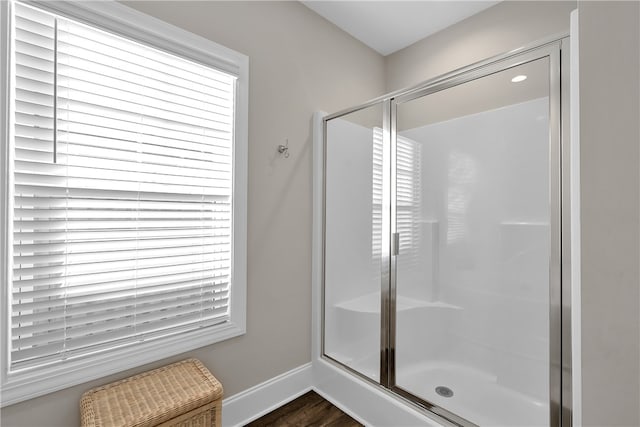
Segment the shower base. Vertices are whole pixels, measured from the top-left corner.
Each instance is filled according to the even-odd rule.
[[[396,375],[396,383],[398,387],[481,426],[546,426],[549,422],[549,407],[545,402],[499,384],[495,376],[460,364],[433,361],[414,365],[406,369],[399,369]],[[447,398],[435,391],[439,387],[445,387],[440,389],[442,394],[448,395],[447,389],[454,394]]]

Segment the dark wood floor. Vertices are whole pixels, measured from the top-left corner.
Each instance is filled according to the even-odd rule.
[[[349,427],[362,426],[359,423],[313,391],[310,391],[305,394],[277,409],[246,425],[246,427],[285,426],[290,427],[297,426],[318,426]]]

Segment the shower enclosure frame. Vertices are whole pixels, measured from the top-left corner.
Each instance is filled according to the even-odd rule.
[[[468,66],[429,80],[412,87],[387,94],[363,104],[326,116],[322,120],[322,237],[320,332],[320,357],[325,360],[405,400],[414,406],[433,415],[437,421],[470,427],[475,424],[439,406],[425,400],[403,389],[396,384],[395,369],[397,268],[394,253],[397,248],[396,237],[396,182],[389,178],[383,192],[382,211],[382,265],[381,278],[380,379],[379,383],[326,354],[325,349],[325,302],[327,121],[377,105],[383,105],[383,150],[388,152],[389,160],[385,164],[390,168],[383,172],[394,178],[396,161],[396,117],[398,104],[431,94],[536,60],[547,58],[549,62],[549,154],[550,186],[549,191],[550,225],[549,294],[549,368],[550,426],[572,426],[571,305],[571,255],[570,182],[569,87],[569,38],[562,34]]]

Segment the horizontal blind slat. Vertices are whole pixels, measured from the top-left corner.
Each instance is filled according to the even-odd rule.
[[[134,316],[135,310],[123,310],[123,317],[113,317],[113,315],[105,314],[90,316],[71,317],[65,321],[52,322],[49,324],[36,324],[32,326],[22,328],[19,332],[23,334],[32,335],[27,338],[20,338],[19,342],[34,345],[46,343],[50,339],[49,335],[59,330],[63,330],[65,335],[68,340],[72,340],[75,338],[86,338],[92,341],[89,335],[98,333],[102,331],[125,326],[129,326],[136,327],[147,322],[152,322],[158,320],[165,320],[178,317],[182,315],[193,315],[200,318],[199,313],[205,310],[197,310],[198,303],[174,307],[170,311],[165,310],[172,305],[168,303],[164,305],[165,309],[160,308],[156,311],[148,311]]]
[[[15,17],[17,23],[16,26],[21,27],[28,25],[34,25],[43,28],[53,28],[54,24],[54,16],[38,9],[16,2],[14,6],[16,10]]]
[[[20,245],[24,243],[34,243],[57,242],[61,241],[68,242],[85,242],[89,241],[93,242],[135,239],[174,238],[190,238],[202,236],[203,232],[202,228],[187,229],[182,227],[181,229],[151,230],[139,230],[136,234],[136,230],[121,230],[99,231],[71,231],[66,233],[57,231],[47,232],[14,232],[14,245]],[[218,237],[230,237],[230,230],[225,227],[209,230],[208,235]]]
[[[15,184],[15,192],[19,197],[24,196],[22,200],[29,196],[37,196],[43,198],[61,198],[95,200],[127,201],[136,200],[153,202],[194,203],[210,202],[215,203],[226,203],[230,198],[226,195],[207,195],[201,194],[197,195],[163,192],[165,193],[147,193],[136,190],[116,190],[108,189],[100,190],[95,188],[91,189],[65,188],[33,186],[21,184]]]
[[[186,137],[196,142],[203,141],[204,131],[225,135],[232,123],[231,117],[228,116],[230,109],[220,109],[218,113],[211,108],[201,116],[189,116],[195,118],[189,124],[182,120],[180,115],[185,115],[185,110],[178,108],[169,111],[168,115],[163,112],[163,117],[159,118],[151,113],[146,106],[129,102],[125,103],[117,99],[114,101],[110,98],[97,105],[81,100],[65,97],[63,93],[58,99],[63,102],[65,116],[60,118],[62,123],[97,123],[102,127],[131,129],[132,123],[141,127],[139,133],[161,136],[166,136],[159,131],[171,131],[173,136]],[[181,114],[176,114],[177,110]]]
[[[41,359],[45,362],[62,358],[70,358],[134,344],[143,340],[185,333],[206,327],[210,327],[228,320],[227,309],[219,308],[204,311],[205,315],[193,314],[186,314],[175,318],[157,322],[141,324],[135,330],[130,324],[108,325],[115,328],[99,332],[83,330],[80,335],[75,334],[65,339],[65,332],[59,331],[54,333],[46,334],[47,339],[46,344],[39,344],[26,349],[12,350],[18,366],[31,366],[38,363],[33,359]],[[30,345],[33,341],[25,343]],[[90,333],[90,337],[85,336]],[[64,347],[61,341],[64,341]]]
[[[193,266],[182,271],[177,270],[144,277],[136,277],[132,275],[128,277],[122,277],[104,276],[99,281],[96,277],[91,280],[71,284],[67,284],[64,277],[57,276],[38,279],[14,280],[12,294],[14,301],[23,300],[38,300],[42,298],[63,297],[67,298],[92,294],[101,294],[107,289],[111,289],[117,292],[131,287],[158,286],[172,281],[176,282],[202,277],[203,273],[207,274],[211,279],[220,283],[228,282],[229,274],[229,268],[220,268],[212,271],[208,266],[204,265],[200,267]],[[65,292],[61,293],[59,287],[66,286]]]
[[[151,49],[139,44],[105,32],[100,30],[76,24],[67,20],[59,20],[60,25],[59,32],[59,37],[63,48],[75,48],[94,53],[107,57],[111,60],[120,60],[140,66],[145,66],[152,70],[161,70],[171,77],[181,77],[199,84],[205,87],[212,87],[217,84],[229,84],[233,77],[229,75],[190,61],[179,60],[174,56],[156,49]],[[79,55],[83,57],[87,55]]]
[[[65,327],[71,327],[88,323],[93,323],[114,318],[114,310],[119,318],[128,317],[134,313],[147,313],[164,310],[176,306],[190,305],[197,303],[211,305],[227,298],[220,292],[216,293],[213,288],[204,283],[203,285],[189,288],[175,290],[171,292],[155,292],[151,294],[140,294],[133,292],[123,298],[90,302],[85,303],[67,304],[60,307],[27,314],[22,313],[12,317],[14,326],[12,330],[13,336],[25,335],[54,329],[61,324]],[[74,318],[77,320],[69,322],[68,318]]]
[[[77,84],[72,88],[59,88],[58,97],[61,109],[66,107],[66,103],[84,103],[104,106],[112,110],[117,110],[142,117],[147,116],[154,117],[159,120],[173,121],[180,120],[189,125],[202,127],[206,130],[203,135],[214,136],[231,133],[232,125],[229,120],[222,121],[210,119],[198,110],[188,108],[174,109],[172,103],[147,100],[139,96],[134,96],[125,92],[103,87]],[[94,93],[92,89],[100,91]],[[60,115],[62,120],[65,115]]]
[[[106,147],[128,151],[161,154],[173,157],[183,157],[200,159],[204,161],[210,161],[209,154],[228,154],[228,150],[232,141],[227,135],[223,134],[216,136],[201,136],[198,140],[194,141],[172,138],[165,134],[159,135],[140,133],[133,139],[109,137],[102,134],[96,135],[78,132],[68,132],[58,136],[60,141],[72,145],[86,146],[94,148],[99,147]],[[101,114],[108,115],[109,110],[100,106]]]
[[[26,186],[38,186],[50,188],[65,188],[77,190],[109,190],[126,191],[131,188],[131,180],[104,180],[99,178],[89,177],[67,177],[50,174],[33,174],[17,172],[15,174],[16,184]],[[218,180],[217,186],[207,186],[182,183],[171,183],[163,182],[157,178],[149,176],[150,181],[137,181],[139,191],[150,193],[155,192],[161,194],[171,193],[178,195],[185,195],[224,196],[229,197],[231,194],[231,187],[228,182],[222,180]]]
[[[63,263],[70,265],[82,264],[90,262],[98,258],[104,261],[122,261],[135,257],[139,259],[154,259],[166,256],[194,255],[198,254],[210,256],[217,253],[228,253],[230,250],[230,246],[227,242],[216,245],[195,245],[176,247],[167,247],[152,249],[137,249],[105,251],[101,252],[83,252],[69,253],[65,250],[64,252],[32,255],[18,255],[13,257],[14,263],[21,268],[48,265]]]
[[[141,76],[116,70],[110,66],[92,63],[92,67],[80,67],[71,65],[59,64],[58,69],[58,75],[61,79],[60,86],[65,87],[71,85],[75,86],[77,81],[87,84],[110,88],[117,87],[126,92],[137,96],[141,96],[147,101],[156,100],[173,104],[176,110],[182,107],[192,108],[201,111],[205,117],[211,113],[229,116],[229,112],[232,105],[232,100],[228,93],[217,95],[203,91],[199,92],[185,88],[176,94],[175,87],[167,85],[160,85],[146,76]],[[115,78],[113,74],[119,74]]]
[[[207,236],[168,238],[118,240],[95,242],[88,241],[48,243],[44,244],[36,243],[20,243],[14,247],[14,256],[39,256],[42,254],[57,254],[61,253],[72,254],[77,254],[98,253],[107,251],[117,253],[123,251],[128,251],[136,249],[141,251],[145,250],[181,248],[187,248],[195,246],[209,246],[230,245],[229,241],[224,237],[215,237],[207,234]]]
[[[133,297],[137,295],[160,295],[194,287],[201,287],[203,272],[198,275],[194,274],[195,279],[180,281],[173,281],[166,283],[151,283],[144,286],[134,283],[129,284],[119,283],[120,287],[114,287],[109,290],[99,289],[94,292],[86,292],[82,294],[73,296],[58,296],[40,298],[36,300],[32,300],[26,299],[15,305],[12,311],[13,315],[22,312],[33,312],[51,310],[69,305],[72,306],[85,303],[108,304],[112,300],[118,300]],[[217,293],[228,293],[228,280],[225,278],[208,278],[207,291]]]

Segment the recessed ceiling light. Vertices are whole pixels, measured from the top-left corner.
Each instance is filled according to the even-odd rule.
[[[515,83],[520,82],[521,82],[527,79],[527,76],[525,75],[518,75],[518,76],[513,77],[511,81]]]

